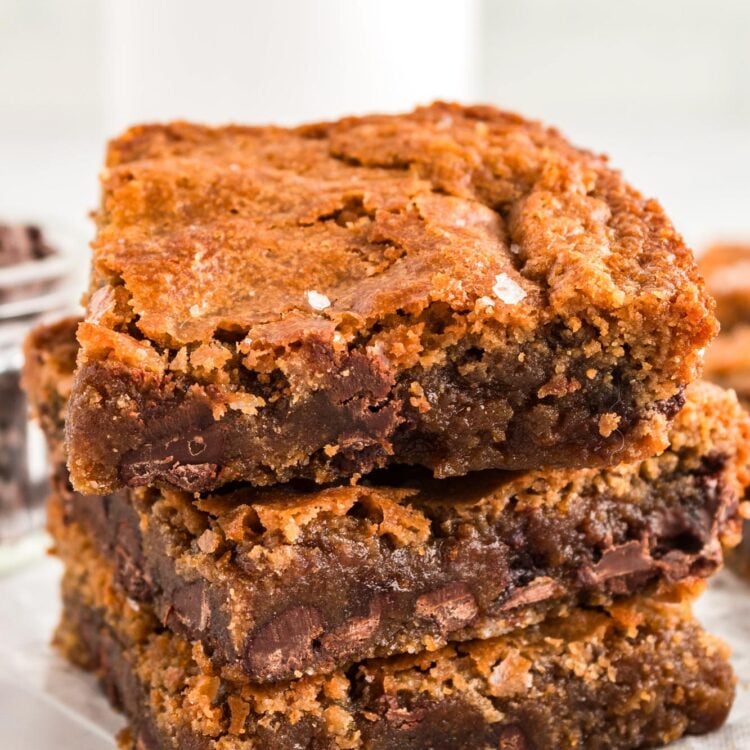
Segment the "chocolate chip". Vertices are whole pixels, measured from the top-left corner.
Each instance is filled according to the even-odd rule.
[[[349,617],[334,630],[324,636],[321,640],[322,651],[332,655],[350,650],[353,646],[370,640],[380,624],[380,606],[372,606],[366,617]]]
[[[175,458],[171,455],[160,459],[140,460],[133,460],[123,464],[121,473],[123,481],[130,487],[145,486],[153,485],[157,479],[161,478],[175,463]]]
[[[415,609],[417,616],[432,619],[437,623],[442,631],[446,632],[467,626],[474,620],[478,613],[478,607],[476,601],[467,584],[459,582],[455,582],[420,596],[416,602]]]
[[[536,603],[559,596],[563,592],[563,588],[558,582],[551,578],[546,576],[536,578],[526,585],[515,590],[502,605],[500,608],[501,611],[507,610]]]
[[[213,463],[178,463],[172,455],[164,458],[134,462],[123,464],[122,471],[122,479],[129,487],[149,486],[154,485],[157,481],[164,480],[180,488],[190,492],[200,492],[208,489],[213,485],[218,473],[218,465]]]
[[[318,610],[310,606],[296,606],[273,618],[255,630],[248,642],[246,658],[249,673],[268,679],[274,679],[291,676],[294,672],[302,669],[307,661],[313,656],[313,642],[324,631],[324,621]]]
[[[194,492],[200,492],[209,489],[214,483],[215,478],[218,474],[218,464],[206,463],[201,464],[177,464],[167,471],[164,476],[169,482],[187,491]]]
[[[122,517],[116,519],[112,549],[117,561],[116,571],[117,579],[128,595],[139,601],[144,601],[153,595],[154,589],[151,579],[144,570],[140,531],[138,527],[138,520],[130,517]]]
[[[226,428],[222,421],[215,421],[207,401],[201,396],[194,396],[148,422],[144,433],[147,437],[147,443],[123,456],[121,464],[121,478],[127,486],[148,486],[160,481],[166,481],[184,490],[193,492],[206,490],[215,485],[219,464],[226,459],[224,453],[225,441],[224,432]]]
[[[371,358],[358,352],[353,352],[344,358],[331,379],[327,390],[333,402],[338,405],[343,404],[354,398],[363,398],[370,401],[379,402],[387,398],[394,381],[393,376],[379,357]],[[339,376],[343,372],[349,372],[349,376],[343,377]]]
[[[636,540],[617,546],[613,547],[605,551],[600,560],[590,571],[590,576],[593,582],[597,583],[616,577],[645,572],[654,569],[655,563],[644,544]]]
[[[681,410],[685,403],[686,399],[684,386],[681,385],[677,393],[668,399],[655,402],[654,409],[657,413],[661,413],[668,419],[672,419]]]
[[[340,625],[321,639],[321,647],[324,654],[337,658],[339,654],[346,654],[358,645],[363,644],[372,639],[380,624],[381,614],[381,609],[379,601],[373,601],[371,605],[367,616],[354,616],[348,618]]]
[[[198,581],[175,588],[172,595],[172,602],[167,617],[173,613],[187,627],[189,631],[197,634],[203,632],[208,625],[210,617],[210,609],[203,582]]]

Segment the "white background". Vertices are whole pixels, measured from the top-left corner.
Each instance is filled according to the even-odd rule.
[[[747,179],[750,170],[750,77],[748,61],[750,2],[739,0],[341,0],[0,0],[0,216],[52,217],[87,228],[86,213],[96,204],[96,176],[106,138],[134,121],[183,117],[212,121],[292,122],[374,110],[399,110],[437,97],[488,101],[556,124],[576,142],[609,154],[639,188],[661,200],[690,243],[699,249],[714,238],[750,238]]]

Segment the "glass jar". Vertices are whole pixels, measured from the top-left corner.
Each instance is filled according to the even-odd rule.
[[[0,226],[0,336],[0,572],[19,564],[41,550],[46,543],[41,533],[44,523],[44,503],[48,489],[48,471],[45,441],[37,425],[29,421],[27,400],[21,386],[22,348],[25,335],[38,323],[56,318],[75,309],[81,281],[76,278],[75,249],[84,250],[80,242],[71,243],[68,233],[45,227],[43,236],[34,225]],[[31,253],[29,243],[36,243],[40,251]]]

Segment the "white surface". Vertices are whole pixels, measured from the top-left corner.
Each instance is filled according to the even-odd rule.
[[[123,724],[123,720],[109,709],[90,676],[67,665],[48,645],[59,611],[57,590],[60,567],[56,560],[44,559],[13,575],[0,579],[0,665],[0,706],[3,710],[0,725],[0,747],[16,750],[111,750],[114,746],[113,736]],[[689,738],[673,745],[674,750],[744,750],[750,747],[750,587],[727,572],[716,579],[696,607],[697,613],[708,630],[728,640],[733,647],[733,664],[740,679],[735,704],[728,722],[721,731],[708,737]]]
[[[58,618],[59,608],[57,591],[60,567],[56,560],[46,558],[17,573],[0,579],[0,701],[2,716],[0,723],[0,747],[16,750],[110,750],[115,747],[114,736],[124,723],[121,717],[112,712],[103,696],[99,693],[93,678],[67,664],[50,646],[50,639]]]

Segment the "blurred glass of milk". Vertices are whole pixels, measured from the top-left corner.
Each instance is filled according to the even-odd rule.
[[[108,0],[104,20],[104,79],[106,95],[106,127],[111,134],[134,122],[183,118],[209,122],[292,123],[356,113],[403,110],[437,98],[465,100],[472,99],[479,9],[477,0],[206,0]]]

